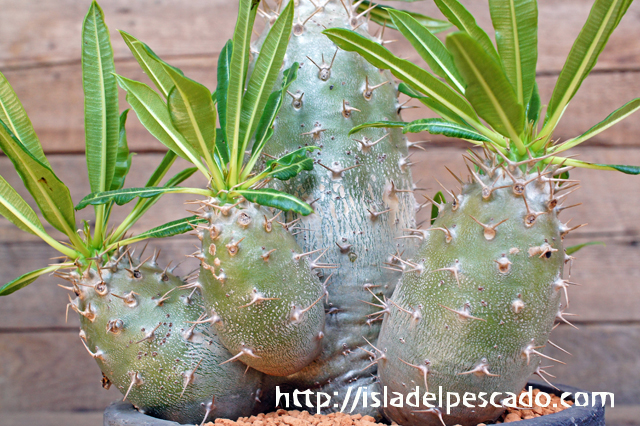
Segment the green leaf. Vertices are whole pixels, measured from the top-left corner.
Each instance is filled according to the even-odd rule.
[[[169,193],[177,193],[184,192],[184,188],[176,187],[146,187],[144,188],[126,188],[113,191],[107,191],[89,194],[81,200],[75,208],[76,210],[80,210],[90,205],[100,205],[108,203],[112,201],[120,206],[126,204],[136,198],[140,198],[145,199]]]
[[[239,146],[241,133],[242,113],[242,102],[245,91],[244,86],[250,54],[250,42],[253,25],[260,0],[240,0],[238,16],[233,36],[233,45],[230,65],[229,84],[226,101],[226,141],[231,147],[230,169],[231,185],[236,185],[235,179],[238,167],[238,159],[244,155]]]
[[[229,85],[230,73],[230,67],[233,48],[233,41],[229,39],[223,48],[218,59],[217,70],[217,85],[216,94],[218,115],[221,128],[222,140],[227,141],[226,137],[227,101],[227,97]],[[224,163],[228,163],[228,158]]]
[[[534,87],[537,58],[537,38],[538,12],[536,0],[490,0],[489,4],[498,50],[508,78],[514,88],[518,101],[522,105],[528,105]]]
[[[34,282],[38,278],[42,275],[53,272],[61,267],[58,265],[51,265],[51,266],[33,271],[23,275],[6,284],[0,288],[0,296],[6,296],[16,291],[21,289]]]
[[[122,188],[124,185],[125,179],[130,169],[133,155],[129,151],[125,125],[129,110],[128,108],[120,115],[119,126],[119,139],[118,143],[115,168],[114,177],[112,181],[109,190],[116,190]]]
[[[134,37],[124,31],[120,30],[122,37],[137,61],[145,73],[151,80],[166,99],[170,91],[173,86],[173,82],[164,69],[154,58],[156,55],[151,53],[154,52],[145,44],[141,42]]]
[[[224,165],[228,164],[230,160],[230,151],[228,145],[224,139],[224,133],[222,129],[217,129],[216,138],[216,151],[223,164]]]
[[[163,178],[174,163],[177,156],[173,151],[168,151],[163,158],[161,162],[156,169],[145,185],[147,187],[158,186]]]
[[[36,159],[28,150],[9,130],[4,123],[0,121],[0,148],[12,162],[16,170],[26,187],[37,203],[44,217],[52,226],[65,234],[72,239],[77,238],[75,227],[75,215],[69,189],[62,183],[51,169]]]
[[[239,194],[249,201],[265,206],[277,208],[284,211],[291,211],[306,216],[314,212],[312,208],[309,204],[300,200],[294,196],[274,189],[267,188],[256,190],[249,189],[243,190],[236,190],[232,192]]]
[[[175,72],[171,67],[167,66],[165,68],[175,84],[168,97],[168,105],[171,122],[178,131],[197,153],[206,160],[209,167],[213,168],[212,154],[215,148],[216,132],[216,112],[210,91],[204,86]]]
[[[268,171],[267,176],[282,180],[288,180],[296,176],[303,171],[309,171],[313,169],[314,164],[313,159],[307,156],[306,153],[320,148],[314,146],[301,148],[278,159],[267,161],[265,170]]]
[[[549,160],[555,164],[562,164],[566,166],[571,166],[590,169],[614,171],[618,171],[627,174],[632,175],[636,175],[640,174],[640,166],[624,165],[603,164],[587,162],[585,161],[562,157],[554,156]]]
[[[386,25],[386,27],[393,29],[398,29],[394,24],[390,16],[390,11],[397,10],[389,6],[374,5],[369,1],[366,0],[359,3],[357,11],[359,13],[369,10],[370,19],[380,25]],[[450,28],[451,24],[445,21],[429,17],[415,12],[403,11],[403,12],[408,14],[420,24],[433,33],[437,33]],[[417,0],[402,0],[405,1],[419,1]]]
[[[431,218],[431,224],[433,224],[437,218],[439,213],[439,209],[437,205],[433,204],[432,203]],[[441,191],[437,192],[433,198],[433,200],[437,203],[446,203],[446,199]]]
[[[0,214],[6,218],[20,229],[35,235],[45,233],[44,228],[34,211],[6,180],[0,176]]]
[[[631,0],[596,0],[593,5],[589,16],[579,35],[573,45],[554,88],[552,96],[547,108],[545,123],[541,135],[546,136],[551,135],[564,111],[586,77],[594,67],[611,34],[631,3]]]
[[[538,122],[540,113],[542,106],[540,97],[537,83],[534,83],[532,95],[527,106],[526,113],[528,122],[533,123],[535,126]]]
[[[187,179],[193,175],[197,170],[197,168],[188,168],[179,172],[171,178],[165,183],[164,187],[174,187]]]
[[[460,31],[464,31],[480,44],[487,54],[494,60],[499,63],[500,59],[491,40],[485,31],[478,26],[472,14],[466,10],[462,4],[457,0],[435,0],[435,4],[453,25],[457,27]]]
[[[118,82],[123,89],[127,92],[127,100],[136,113],[141,122],[144,126],[153,136],[179,156],[195,165],[208,177],[208,173],[201,162],[198,155],[171,123],[171,119],[166,105],[157,93],[150,88],[145,84],[119,76],[117,76]]]
[[[459,70],[467,83],[466,97],[476,110],[479,116],[485,120],[498,132],[514,141],[518,141],[524,126],[524,113],[523,106],[519,104],[513,89],[504,73],[502,67],[489,56],[479,43],[466,33],[458,32],[448,35],[447,40],[447,45],[453,54]]]
[[[640,109],[640,98],[636,98],[615,111],[603,120],[578,137],[568,140],[559,146],[554,152],[562,152],[583,142],[593,137],[611,127],[629,116]]]
[[[403,128],[408,123],[404,122],[380,121],[382,122],[376,122],[364,123],[354,127],[349,131],[349,135],[354,134],[364,129],[369,128]]]
[[[396,27],[412,45],[429,66],[434,73],[443,78],[454,88],[462,94],[465,90],[465,84],[458,72],[456,68],[451,54],[440,40],[417,21],[407,13],[393,10],[388,11]]]
[[[405,83],[400,83],[398,87],[398,91],[412,98],[419,100],[424,105],[445,119],[463,125],[468,125],[461,117],[440,103],[429,97],[421,94],[413,89]]]
[[[284,96],[290,85],[296,80],[299,67],[299,63],[295,62],[291,67],[283,72],[283,81],[281,90],[276,91],[272,93],[267,102],[256,130],[255,142],[252,148],[251,159],[244,170],[251,171],[256,161],[270,137],[272,133],[268,131],[272,129],[273,123],[281,108]]]
[[[94,0],[84,20],[82,34],[82,68],[84,95],[86,157],[90,186],[93,192],[105,191],[110,187],[114,174],[118,145],[119,121],[118,90],[114,75],[115,69],[109,31],[104,21],[104,14],[98,5]]]
[[[196,225],[201,224],[208,223],[207,219],[196,216],[192,216],[169,222],[137,235],[132,238],[127,240],[127,243],[132,243],[130,240],[140,241],[152,238],[165,238],[186,233],[193,230]]]
[[[290,1],[270,29],[260,49],[260,53],[256,61],[248,83],[246,92],[242,101],[240,133],[240,148],[236,158],[239,171],[242,165],[245,151],[249,145],[249,141],[257,128],[265,106],[270,96],[282,65],[293,23],[294,9],[294,4]]]
[[[432,134],[441,134],[445,136],[473,141],[486,142],[490,142],[490,140],[476,131],[472,127],[461,125],[457,123],[435,118],[430,118],[428,119],[419,119],[406,124],[403,129],[403,133],[418,133],[424,131],[426,131]]]
[[[50,167],[49,163],[43,152],[42,147],[36,134],[31,122],[13,89],[2,73],[0,73],[0,121],[4,122],[9,129],[24,145],[33,156],[43,164]]]
[[[357,52],[373,65],[381,69],[389,69],[395,76],[443,105],[471,124],[481,126],[475,112],[461,95],[428,72],[409,61],[398,58],[385,48],[361,35],[349,30],[337,28],[332,28],[322,32],[343,50]]]
[[[581,249],[587,246],[598,245],[606,246],[605,243],[598,241],[592,241],[594,242],[589,242],[571,246],[565,249],[565,253],[568,255],[571,255],[575,253]]]

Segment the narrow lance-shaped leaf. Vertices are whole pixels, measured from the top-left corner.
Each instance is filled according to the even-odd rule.
[[[4,178],[0,175],[0,214],[10,221],[20,229],[35,235],[44,234],[45,230],[37,216],[31,207],[26,202]]]
[[[581,249],[587,246],[598,245],[606,246],[605,243],[598,241],[591,241],[593,242],[589,242],[576,245],[568,247],[564,250],[567,255],[571,255],[575,253]]]
[[[75,215],[69,189],[62,183],[51,169],[37,160],[9,130],[4,123],[0,121],[0,149],[9,157],[27,189],[33,197],[46,220],[54,227],[68,236],[73,241],[79,239],[75,232]]]
[[[244,92],[244,86],[250,54],[250,42],[253,25],[260,0],[240,0],[238,16],[234,32],[232,53],[230,65],[229,84],[227,93],[226,116],[226,141],[231,146],[230,181],[234,186],[238,166],[237,160],[241,154],[239,148],[241,128],[242,103]]]
[[[127,93],[127,100],[136,113],[141,122],[150,133],[162,143],[181,157],[197,166],[202,171],[205,176],[208,176],[208,172],[200,160],[199,156],[184,139],[172,124],[167,107],[158,94],[146,85],[142,83],[119,76],[117,76],[118,81],[121,86]]]
[[[289,87],[296,79],[299,65],[296,61],[292,66],[283,72],[283,80],[281,90],[276,91],[271,94],[265,106],[256,130],[255,138],[251,153],[251,156],[242,173],[240,180],[244,180],[250,174],[259,158],[262,151],[265,145],[273,133],[273,123],[280,110],[284,96]]]
[[[237,159],[239,171],[241,167],[245,151],[249,145],[249,141],[257,128],[264,109],[278,76],[285,54],[293,22],[294,8],[294,2],[290,1],[270,29],[260,49],[260,53],[256,61],[247,86],[247,90],[242,101],[240,136],[241,144]]]
[[[314,212],[310,205],[289,194],[272,189],[267,188],[265,189],[253,190],[249,189],[243,190],[236,190],[232,192],[241,195],[247,200],[264,206],[277,208],[284,211],[291,211],[306,216]]]
[[[412,45],[429,66],[434,73],[443,78],[454,88],[461,93],[464,93],[465,88],[465,84],[457,70],[452,57],[450,53],[441,41],[407,13],[393,10],[390,10],[389,13],[398,29]]]
[[[470,124],[482,126],[475,112],[461,95],[431,74],[410,62],[396,57],[389,50],[353,31],[335,28],[323,31],[327,36],[342,49],[358,53],[377,68],[388,69],[398,78],[406,82],[421,92],[431,97],[457,114]]]
[[[267,176],[282,180],[287,180],[297,176],[300,172],[312,170],[314,165],[313,159],[307,156],[307,152],[313,151],[320,148],[315,147],[305,147],[286,155],[278,159],[267,161],[265,169],[267,173]]]
[[[58,265],[53,265],[48,267],[36,270],[23,275],[4,285],[0,289],[0,296],[6,296],[15,292],[16,291],[21,289],[34,282],[38,278],[43,275],[54,272],[61,267]]]
[[[168,108],[172,124],[197,153],[204,159],[212,172],[218,179],[217,183],[222,185],[222,171],[217,169],[212,156],[215,149],[216,131],[216,116],[214,104],[210,92],[205,86],[179,74],[169,66],[162,63],[175,85],[168,96]]]
[[[85,133],[86,155],[90,186],[93,192],[103,191],[110,188],[114,174],[118,144],[119,123],[117,86],[114,75],[115,70],[109,32],[104,20],[104,14],[98,5],[94,0],[83,22],[82,65],[85,111]]]
[[[226,141],[227,100],[227,96],[229,87],[230,72],[231,60],[233,48],[233,41],[229,39],[223,48],[218,59],[217,70],[217,81],[216,94],[218,114],[221,130],[220,135],[222,135],[222,140]]]
[[[564,157],[555,156],[545,161],[555,164],[561,164],[565,166],[570,166],[582,168],[601,170],[616,171],[631,175],[640,175],[640,166],[626,165],[602,164],[583,161]]]
[[[425,96],[411,88],[410,86],[405,83],[400,83],[398,87],[398,91],[412,98],[416,99],[431,110],[439,115],[444,119],[464,125],[468,125],[461,117],[440,103],[429,97]]]
[[[162,66],[154,58],[152,54],[149,53],[153,51],[148,46],[129,34],[120,30],[122,37],[137,61],[146,74],[166,99],[173,85],[173,83]]]
[[[90,205],[102,205],[112,201],[120,206],[126,204],[134,199],[139,197],[144,199],[170,193],[187,193],[206,192],[205,190],[197,191],[191,188],[173,187],[146,187],[144,188],[126,188],[118,190],[90,194],[81,200],[75,208],[77,210],[81,210]],[[204,195],[210,195],[208,193]]]
[[[193,231],[196,225],[201,224],[208,223],[207,219],[196,216],[191,216],[189,217],[169,222],[127,239],[119,243],[122,245],[127,244],[131,244],[151,238],[166,238],[183,234],[187,232]]]
[[[14,135],[23,142],[24,145],[34,157],[46,166],[51,166],[45,156],[41,145],[30,120],[13,89],[2,73],[0,73],[0,121],[3,121]]]
[[[472,14],[457,0],[435,0],[435,4],[454,26],[470,35],[475,40],[479,43],[488,55],[498,63],[500,59],[491,40],[485,31],[478,26]]]
[[[537,83],[534,83],[532,95],[527,106],[526,114],[527,118],[527,121],[533,123],[535,126],[538,122],[540,113],[542,106]]]
[[[397,10],[389,6],[383,5],[374,5],[369,1],[365,0],[359,3],[358,8],[358,14],[368,10],[370,11],[368,13],[372,21],[380,25],[384,25],[389,28],[394,29],[398,29],[394,24],[390,16],[390,11]],[[449,29],[452,25],[445,21],[426,16],[415,12],[407,11],[402,11],[408,14],[428,30],[433,33],[437,33]],[[402,0],[405,1],[419,1],[417,0]]]
[[[129,109],[127,109],[120,115],[119,126],[119,139],[118,143],[115,168],[114,177],[109,190],[114,190],[122,188],[124,185],[125,179],[130,169],[132,161],[133,154],[129,152],[128,144],[127,140],[126,127],[125,127]]]
[[[428,119],[419,119],[406,124],[403,129],[403,133],[418,133],[424,131],[426,131],[432,134],[441,134],[448,137],[463,139],[471,141],[486,142],[490,142],[490,140],[476,131],[472,127],[461,125],[457,123],[435,118],[430,118]]]
[[[514,88],[518,101],[522,105],[527,105],[531,96],[535,79],[537,56],[537,38],[538,12],[536,0],[490,0],[489,4],[498,50],[508,78]]]
[[[456,64],[467,84],[466,97],[474,107],[480,117],[485,120],[497,131],[515,142],[519,141],[519,136],[524,126],[524,111],[523,106],[519,104],[512,87],[507,79],[501,66],[490,57],[478,42],[466,33],[459,32],[448,35],[447,40],[447,45],[454,56]]]
[[[593,5],[589,16],[578,37],[574,43],[556,83],[551,99],[547,108],[547,114],[541,136],[547,136],[551,135],[564,111],[586,77],[594,67],[611,34],[631,3],[631,0],[596,0]]]
[[[437,218],[439,214],[439,207],[435,204],[432,203],[431,216],[431,224],[433,224]],[[433,201],[435,201],[435,203],[441,204],[445,204],[446,200],[442,192],[440,191],[433,196]]]
[[[611,127],[629,116],[640,109],[640,98],[636,98],[615,111],[602,121],[591,128],[580,136],[566,141],[552,150],[555,152],[561,152],[569,149],[593,137]]]
[[[408,123],[404,122],[380,121],[382,122],[374,122],[364,123],[360,125],[353,127],[349,132],[349,136],[360,131],[367,128],[403,128]]]

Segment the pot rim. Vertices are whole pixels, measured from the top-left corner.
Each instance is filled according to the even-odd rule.
[[[605,426],[604,418],[605,408],[599,396],[596,400],[591,392],[570,386],[558,384],[559,391],[546,384],[533,381],[527,383],[527,387],[537,388],[544,392],[560,396],[564,392],[569,392],[573,395],[568,399],[574,402],[571,407],[556,413],[549,414],[531,419],[519,421],[519,425],[526,426]],[[175,422],[152,417],[140,412],[130,403],[117,400],[105,409],[103,426],[195,426],[193,425],[185,425]],[[579,392],[586,393],[591,404],[583,407],[575,404],[575,395]]]

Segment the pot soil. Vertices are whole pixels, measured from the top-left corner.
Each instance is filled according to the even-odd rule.
[[[534,387],[534,396],[537,390],[545,392],[552,396],[550,407],[536,407],[524,410],[508,409],[496,423],[507,423],[519,421],[518,425],[527,426],[605,426],[604,407],[599,397],[595,400],[592,394],[570,386],[558,385],[560,391],[554,389],[549,386],[531,382],[528,386]],[[333,413],[326,415],[313,415],[306,412],[278,410],[271,413],[244,418],[234,421],[226,419],[217,419],[213,422],[206,423],[207,426],[219,425],[224,426],[305,426],[309,425],[320,426],[367,426],[384,425],[380,423],[375,423],[371,416],[351,415],[340,413]],[[154,418],[139,412],[129,403],[119,401],[112,403],[104,412],[104,426],[179,426],[179,423]],[[585,392],[592,403],[584,407],[573,404],[575,396],[576,392]],[[569,408],[562,407],[558,397],[564,392],[569,392],[573,394],[566,400],[568,404],[572,404]],[[581,397],[579,403],[584,403]]]

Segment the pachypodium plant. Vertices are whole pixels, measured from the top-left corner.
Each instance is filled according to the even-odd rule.
[[[295,63],[286,71],[281,87],[272,93],[283,60],[293,18],[293,1],[286,7],[269,32],[251,73],[248,73],[250,54],[250,39],[258,5],[258,1],[244,0],[239,2],[239,15],[233,38],[223,48],[218,65],[218,86],[213,95],[206,87],[184,76],[181,71],[160,60],[148,47],[127,34],[123,34],[134,55],[166,99],[145,84],[118,76],[118,82],[127,93],[127,100],[144,126],[160,141],[181,157],[194,164],[210,182],[208,188],[134,188],[93,194],[85,198],[80,207],[112,201],[123,203],[138,197],[142,199],[164,193],[188,193],[207,197],[194,203],[200,205],[195,217],[183,219],[181,226],[193,226],[203,248],[191,255],[201,261],[199,277],[189,285],[202,293],[208,315],[199,322],[212,324],[223,344],[233,355],[224,363],[238,360],[259,371],[276,376],[288,375],[300,370],[319,354],[323,340],[324,314],[322,302],[327,292],[313,270],[327,266],[321,262],[322,250],[304,253],[287,230],[289,224],[279,221],[266,207],[308,215],[314,211],[308,204],[286,193],[263,187],[266,180],[277,179],[285,180],[313,167],[313,160],[306,155],[316,147],[304,147],[267,162],[263,170],[253,175],[253,167],[259,161],[264,145],[273,134],[272,123],[280,108],[289,85],[295,80],[299,64]],[[216,130],[216,106],[221,127]],[[249,148],[250,152],[246,161],[245,153]]]
[[[74,208],[68,187],[56,176],[25,111],[8,81],[0,73],[0,148],[11,161],[46,221],[68,238],[68,243],[60,242],[46,230],[35,212],[7,181],[0,177],[0,213],[19,228],[39,237],[62,255],[60,262],[26,274],[0,287],[0,296],[8,295],[30,284],[44,274],[53,274],[70,282],[65,288],[73,294],[67,307],[79,313],[81,342],[103,371],[103,387],[115,386],[140,410],[149,414],[186,423],[200,422],[204,416],[235,417],[251,412],[256,404],[256,392],[260,387],[261,375],[255,371],[247,372],[239,365],[222,363],[231,356],[219,341],[210,325],[198,322],[204,317],[201,297],[182,279],[172,273],[173,269],[159,267],[156,254],[143,259],[135,256],[127,245],[150,238],[158,238],[182,232],[183,223],[169,223],[133,237],[125,238],[125,234],[160,197],[156,196],[139,201],[123,222],[108,231],[113,203],[96,206],[93,228],[86,221],[77,232]],[[112,47],[102,11],[94,1],[83,23],[82,59],[85,107],[86,152],[88,175],[92,191],[116,190],[122,188],[133,159],[128,147],[125,126],[128,110],[118,115],[118,97]],[[171,151],[164,158],[147,183],[147,187],[158,187],[177,157]],[[192,168],[180,172],[165,183],[164,188],[175,187],[197,170]]]
[[[354,138],[348,135],[352,127],[369,121],[386,120],[397,121],[404,106],[399,104],[397,87],[389,72],[382,72],[355,54],[342,51],[321,32],[325,28],[351,28],[373,43],[384,44],[383,31],[372,38],[368,31],[369,17],[380,23],[391,22],[387,11],[368,2],[343,0],[320,1],[301,0],[297,3],[284,68],[300,62],[297,80],[288,88],[286,101],[274,124],[274,136],[265,148],[265,153],[277,157],[312,144],[320,148],[312,153],[316,165],[313,170],[285,182],[274,182],[273,186],[298,196],[313,204],[316,213],[305,217],[288,216],[296,239],[304,251],[326,250],[325,260],[333,265],[330,296],[325,302],[326,322],[322,354],[305,369],[287,378],[284,385],[297,389],[312,389],[330,394],[339,407],[350,388],[366,391],[375,386],[375,367],[368,342],[376,343],[381,317],[376,314],[377,298],[390,297],[400,275],[397,271],[398,256],[412,254],[417,246],[412,239],[396,239],[403,235],[403,229],[415,227],[415,204],[410,168],[409,143],[399,130],[371,129]],[[263,3],[262,13],[270,29],[280,12],[281,2]],[[414,14],[415,18],[435,32],[449,27],[449,23]],[[357,411],[378,416],[375,408],[362,406],[361,400]],[[256,44],[256,50],[264,46],[264,34]],[[336,411],[333,404],[327,411]]]
[[[358,52],[376,67],[389,70],[404,82],[401,90],[436,112],[442,118],[418,120],[410,123],[373,122],[353,129],[354,134],[368,127],[401,127],[405,133],[423,131],[464,139],[481,147],[484,155],[471,150],[468,155],[470,183],[457,178],[461,186],[459,194],[449,190],[450,203],[433,202],[439,213],[430,228],[408,230],[422,245],[411,260],[403,260],[403,276],[391,299],[379,301],[385,316],[378,344],[380,380],[390,391],[406,395],[420,387],[419,407],[386,407],[385,412],[392,420],[404,425],[445,424],[473,425],[496,418],[504,409],[503,403],[516,404],[514,400],[483,404],[477,398],[472,409],[461,404],[446,414],[425,392],[456,392],[461,396],[468,392],[487,400],[493,392],[518,394],[533,372],[548,381],[543,362],[560,362],[542,353],[550,333],[556,321],[567,323],[567,287],[572,284],[563,276],[563,267],[573,258],[565,252],[564,237],[575,228],[560,221],[559,213],[573,206],[565,205],[567,196],[577,188],[577,181],[568,178],[568,171],[575,167],[639,174],[639,167],[590,163],[563,156],[564,152],[609,128],[640,108],[640,99],[633,100],[578,137],[562,142],[553,139],[553,132],[574,95],[595,64],[608,39],[630,5],[632,0],[596,0],[561,72],[543,118],[535,76],[537,57],[537,3],[533,0],[489,1],[497,48],[468,11],[456,0],[435,0],[438,7],[459,31],[449,34],[443,44],[408,14],[389,10],[394,23],[431,68],[432,73],[394,55],[385,48],[352,31],[331,28],[323,32],[344,50]]]

